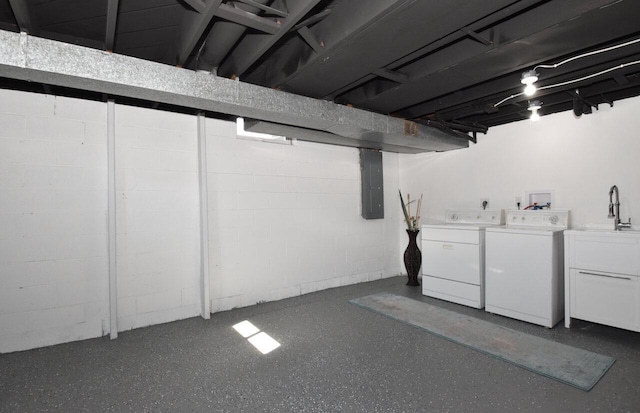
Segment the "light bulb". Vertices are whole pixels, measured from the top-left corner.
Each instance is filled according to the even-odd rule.
[[[538,114],[537,110],[533,110],[531,115],[530,118],[531,121],[534,122],[538,121],[540,119],[540,115]]]
[[[534,83],[538,80],[538,74],[534,71],[536,70],[532,70],[523,73],[521,79],[521,83],[527,85]]]
[[[526,96],[530,96],[534,95],[537,90],[537,89],[534,84],[530,83],[529,85],[528,83],[524,89],[524,93]]]

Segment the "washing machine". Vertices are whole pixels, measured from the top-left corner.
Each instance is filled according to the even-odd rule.
[[[484,280],[485,228],[503,224],[503,210],[447,210],[444,224],[430,224],[421,226],[422,276],[423,295],[453,302],[477,308],[484,308]]]
[[[487,228],[485,236],[485,311],[540,325],[550,328],[562,319],[564,310],[564,254],[563,231],[568,228],[569,210],[511,210],[507,212],[504,226]]]

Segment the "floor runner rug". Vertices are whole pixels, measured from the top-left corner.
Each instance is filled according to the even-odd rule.
[[[475,318],[415,300],[389,293],[380,293],[351,300],[350,302],[359,306],[416,327],[451,341],[503,360],[536,373],[576,387],[588,392],[615,362],[613,358],[517,331]]]

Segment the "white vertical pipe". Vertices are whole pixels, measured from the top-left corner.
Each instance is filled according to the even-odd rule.
[[[117,314],[117,280],[116,257],[116,195],[115,178],[116,174],[115,161],[115,103],[112,99],[107,102],[107,135],[108,157],[108,221],[109,265],[109,298],[110,320],[110,338],[114,339],[118,337]]]
[[[201,280],[200,284],[201,290],[201,316],[205,319],[210,319],[210,302],[209,279],[209,243],[208,220],[208,198],[207,175],[206,125],[206,117],[202,114],[197,115],[198,129],[198,148],[199,170],[199,185],[200,207],[200,226],[201,248],[200,254],[201,258]]]

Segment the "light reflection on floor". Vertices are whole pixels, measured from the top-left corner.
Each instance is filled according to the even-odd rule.
[[[278,342],[266,333],[261,331],[249,321],[245,320],[232,326],[234,329],[245,338],[263,354],[267,354],[280,346]]]

